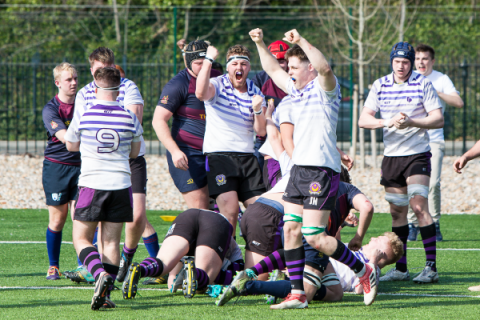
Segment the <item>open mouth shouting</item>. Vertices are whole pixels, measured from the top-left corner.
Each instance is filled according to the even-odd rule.
[[[237,81],[241,81],[243,77],[243,71],[236,71],[235,76],[235,77]]]

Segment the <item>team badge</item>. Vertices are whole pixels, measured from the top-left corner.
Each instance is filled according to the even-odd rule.
[[[169,95],[165,96],[161,99],[161,103],[163,104],[167,104],[168,102],[168,96]]]
[[[309,193],[315,195],[316,195],[320,194],[321,190],[321,187],[319,183],[317,182],[312,182],[310,185],[309,189]]]
[[[221,174],[219,176],[218,174],[215,178],[218,186],[225,185],[227,181],[225,175]]]
[[[193,184],[194,182],[195,181],[191,178],[187,180],[187,184]]]
[[[412,102],[412,98],[408,97],[407,98],[407,102]]]
[[[52,197],[53,201],[60,201],[62,194],[63,193],[52,193]]]
[[[58,126],[58,124],[54,121],[52,120],[50,123],[51,127],[53,128],[51,129],[56,129]]]
[[[166,237],[172,234],[174,230],[176,224],[172,224],[170,228],[169,228],[167,232]]]

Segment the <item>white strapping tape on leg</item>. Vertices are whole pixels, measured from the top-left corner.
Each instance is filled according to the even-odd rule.
[[[314,286],[318,289],[320,288],[322,284],[321,282],[321,278],[312,271],[308,269],[304,269],[304,281],[308,283],[313,286]]]
[[[336,273],[328,273],[330,274],[325,274],[322,278],[322,284],[327,287],[335,285],[340,284],[339,278],[338,277]]]
[[[410,199],[417,195],[419,195],[427,199],[428,199],[429,189],[429,187],[424,185],[418,184],[410,184],[412,185],[408,185],[407,188],[408,198]]]
[[[386,192],[385,198],[388,202],[401,207],[408,206],[409,204],[409,198],[407,194],[390,193]]]

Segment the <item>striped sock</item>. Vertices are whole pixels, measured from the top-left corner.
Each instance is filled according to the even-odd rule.
[[[221,270],[215,280],[215,284],[226,285],[230,285],[233,279],[233,277],[237,272],[238,271],[244,270],[244,264],[243,260],[238,260],[240,261],[233,262],[228,266],[227,270]]]
[[[209,283],[209,277],[205,271],[201,269],[197,268],[196,269],[197,285],[198,283],[197,290],[205,288]]]
[[[337,249],[330,257],[346,265],[360,277],[363,275],[365,269],[364,264],[361,260],[357,259],[355,255],[345,246],[345,244],[337,240]]]
[[[396,264],[396,268],[398,271],[405,272],[407,271],[407,242],[409,231],[409,229],[408,224],[403,226],[397,227],[392,227],[392,232],[394,232],[400,239],[403,243],[404,254],[403,255]]]
[[[93,247],[87,247],[82,250],[79,255],[79,258],[83,261],[83,265],[86,266],[87,270],[92,274],[95,279],[95,281],[97,281],[100,274],[100,273],[105,271],[105,270],[101,261],[100,256],[96,248],[92,246]]]
[[[46,239],[47,249],[49,261],[49,265],[59,267],[59,260],[60,252],[62,241],[62,230],[58,231],[54,231],[47,227],[46,235]]]
[[[150,257],[154,258],[157,256],[159,249],[159,245],[157,233],[155,231],[155,233],[147,237],[143,237],[143,241],[148,252],[150,256]]]
[[[286,262],[286,266],[290,276],[291,286],[292,290],[292,294],[305,294],[304,289],[303,280],[303,276],[305,264],[305,254],[304,247],[303,246],[290,250],[284,250],[284,254]]]
[[[285,252],[283,248],[274,252],[266,257],[257,264],[251,268],[257,276],[261,274],[271,272],[276,269],[281,270],[285,269]]]
[[[110,274],[113,279],[113,281],[115,281],[119,270],[119,266],[111,265],[112,264],[103,263],[104,268],[106,272]],[[111,285],[107,293],[107,297],[110,298],[110,292],[114,290],[114,285]]]
[[[161,260],[157,258],[153,258],[149,257],[142,261],[140,264],[141,277],[158,277],[162,275],[164,268],[163,264]]]
[[[130,249],[125,245],[124,244],[123,251],[123,252],[126,257],[130,259],[132,259],[138,247],[138,246],[132,249]]]
[[[436,266],[436,232],[435,225],[433,222],[431,225],[420,227],[420,234],[421,234],[424,247],[426,255],[426,266],[430,266],[433,271],[437,271]]]

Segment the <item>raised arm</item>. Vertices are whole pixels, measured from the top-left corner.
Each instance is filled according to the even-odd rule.
[[[206,101],[212,99],[215,95],[215,87],[210,82],[210,78],[212,63],[208,58],[215,60],[218,55],[218,50],[214,47],[210,45],[207,49],[206,58],[204,59],[202,67],[197,77],[196,88],[195,93],[197,98],[201,101]]]
[[[285,33],[285,40],[293,44],[296,44],[300,46],[307,56],[314,69],[318,72],[318,80],[321,87],[326,91],[331,91],[335,89],[337,84],[334,74],[331,68],[324,55],[317,48],[312,45],[305,39],[300,35],[296,29],[294,29]]]
[[[253,128],[257,135],[261,136],[265,136],[267,134],[266,129],[266,121],[262,106],[264,99],[263,97],[259,95],[254,95],[252,101],[252,105],[254,113],[254,121]]]
[[[258,28],[250,31],[249,34],[251,38],[255,43],[257,47],[259,54],[263,70],[267,73],[277,86],[282,90],[287,93],[287,87],[286,87],[289,76],[286,72],[282,69],[277,60],[269,51],[263,40],[263,31]]]

